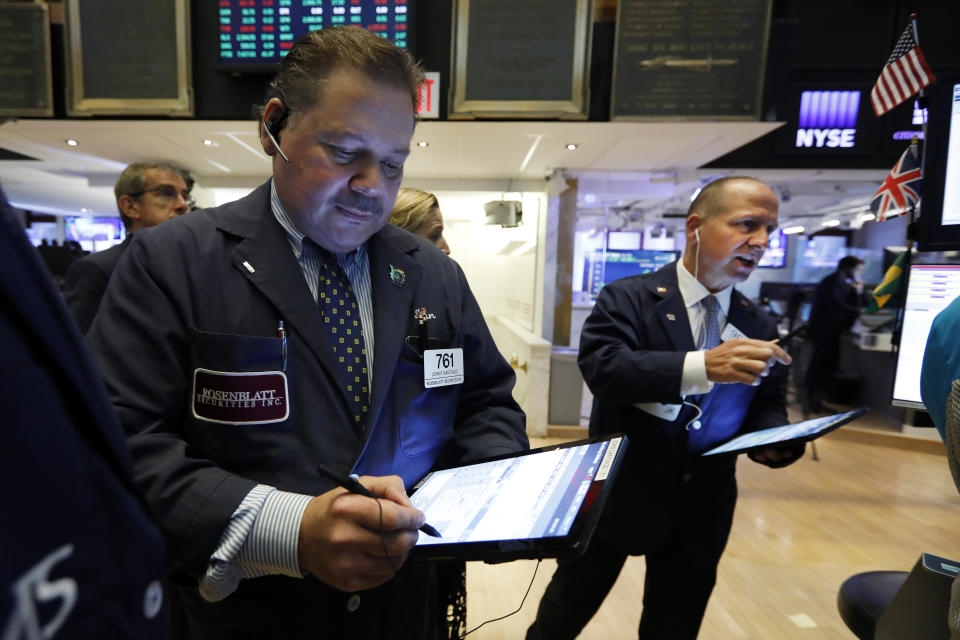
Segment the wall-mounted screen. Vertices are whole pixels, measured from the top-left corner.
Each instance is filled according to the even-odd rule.
[[[876,118],[871,114],[866,89],[851,86],[831,88],[795,86],[791,94],[787,115],[787,124],[776,133],[776,148],[778,153],[793,155],[816,155],[821,156],[859,154],[872,151],[875,147]]]
[[[604,285],[615,280],[626,277],[654,271],[678,259],[680,253],[675,251],[636,250],[630,251],[608,251],[591,252],[585,256],[583,290],[589,293],[590,298],[594,299]]]
[[[353,25],[365,28],[405,48],[409,46],[408,24],[413,24],[411,13],[413,0],[218,0],[219,44],[218,67],[231,70],[268,71],[283,58],[294,42],[307,33],[324,27]]]
[[[960,294],[960,264],[913,264],[910,269],[892,396],[892,405],[913,408],[924,408],[920,393],[920,374],[926,341],[934,318]]]
[[[777,229],[769,236],[768,247],[757,267],[780,268],[785,267],[788,236],[784,233],[782,229]]]
[[[949,74],[942,74],[930,89],[926,147],[923,168],[923,197],[920,208],[918,247],[921,251],[960,250],[960,71]]]
[[[78,242],[85,251],[94,252],[102,251],[122,242],[127,236],[120,217],[98,217],[76,216],[64,216],[64,240],[73,240]]]

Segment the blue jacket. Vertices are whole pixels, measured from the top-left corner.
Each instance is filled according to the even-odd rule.
[[[369,425],[363,436],[358,435],[317,308],[283,230],[270,211],[268,182],[241,200],[214,209],[196,212],[138,232],[116,269],[88,338],[100,364],[132,450],[136,476],[170,539],[175,569],[190,574],[194,586],[234,509],[257,482],[312,496],[334,488],[330,481],[316,472],[317,465],[372,475],[398,474],[410,487],[441,459],[468,460],[527,448],[524,417],[512,396],[514,374],[497,350],[463,274],[455,262],[415,236],[388,225],[368,240],[374,316],[375,346]],[[231,373],[284,370],[283,345],[276,331],[282,319],[287,330],[286,379],[289,417],[265,424],[218,423],[198,416],[194,386],[197,369]],[[217,607],[196,602],[197,616],[238,619],[250,631],[282,636],[270,622],[296,615],[287,609],[318,581],[274,577],[242,581],[240,590]],[[422,308],[435,317],[425,323],[433,344],[464,348],[465,383],[424,390],[422,358],[405,337],[418,335],[415,310]],[[241,599],[248,596],[263,602],[263,584],[281,585],[268,591],[289,595],[270,604],[276,609],[251,607]],[[365,614],[375,624],[391,616],[373,606]],[[394,268],[405,272],[400,286],[389,277]],[[361,628],[359,637],[376,637],[379,632]],[[317,596],[335,604],[339,595]]]
[[[736,456],[724,455],[702,458],[691,447],[686,425],[696,416],[696,410],[681,404],[680,388],[685,354],[696,349],[686,310],[677,282],[676,261],[653,273],[621,279],[604,286],[583,328],[578,361],[585,380],[594,396],[590,425],[590,434],[627,433],[630,443],[597,532],[610,542],[638,554],[670,532],[684,506],[678,499],[681,483],[693,476],[733,478]],[[741,384],[715,385],[704,408],[703,431],[745,432],[787,423],[782,387],[786,367],[777,364],[757,388]],[[734,289],[727,320],[749,337],[771,340],[777,336],[774,320]]]
[[[40,627],[55,638],[163,638],[165,631],[160,582],[163,564],[163,540],[133,482],[129,452],[102,383],[77,330],[39,258],[9,210],[0,191],[0,414],[0,483],[6,487],[0,531],[0,638],[41,637]]]

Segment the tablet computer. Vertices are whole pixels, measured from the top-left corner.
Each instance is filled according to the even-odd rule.
[[[425,513],[427,521],[439,531],[442,537],[436,538],[421,534],[410,558],[481,560],[495,562],[527,558],[552,558],[577,555],[585,549],[593,533],[627,446],[627,438],[622,435],[611,435],[556,445],[479,461],[463,466],[431,472],[415,485],[409,495],[413,505]]]
[[[774,427],[744,434],[736,437],[703,453],[704,457],[723,453],[741,453],[763,448],[772,445],[811,441],[829,432],[862,416],[869,410],[865,407],[861,407],[847,412],[811,419],[792,424]]]

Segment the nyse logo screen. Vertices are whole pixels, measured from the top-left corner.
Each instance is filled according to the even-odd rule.
[[[803,91],[801,95],[798,123],[795,140],[795,148],[827,148],[851,149],[856,145],[857,125],[857,117],[859,112],[861,91]]]

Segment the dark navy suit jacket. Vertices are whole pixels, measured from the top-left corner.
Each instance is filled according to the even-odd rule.
[[[375,334],[373,373],[367,431],[358,433],[322,319],[284,232],[270,210],[268,182],[243,199],[217,208],[196,212],[138,232],[116,269],[87,339],[101,365],[133,453],[136,477],[170,536],[174,566],[190,577],[191,616],[226,636],[241,634],[281,637],[314,637],[317,617],[326,620],[331,637],[419,637],[425,605],[424,590],[397,579],[365,597],[359,609],[347,611],[347,594],[336,593],[311,578],[302,580],[277,576],[244,580],[237,592],[214,606],[196,600],[196,583],[237,505],[258,482],[306,495],[318,495],[335,487],[315,470],[319,462],[345,473],[401,476],[409,488],[441,459],[468,460],[527,448],[524,417],[511,395],[515,376],[495,346],[461,269],[439,250],[409,233],[388,225],[368,240]],[[286,371],[289,418],[266,424],[218,423],[198,415],[194,385],[197,369],[230,373],[280,371],[284,365],[283,344],[276,331],[281,319],[287,330]],[[417,347],[417,309],[425,309],[431,346],[463,347],[465,382],[459,385],[425,389],[423,361]]]
[[[626,457],[605,508],[598,535],[630,552],[641,553],[670,533],[684,505],[677,497],[683,480],[697,474],[731,478],[735,470],[735,455],[725,455],[702,458],[689,451],[687,425],[696,415],[696,410],[684,404],[675,416],[666,409],[682,404],[680,388],[685,352],[696,350],[685,306],[677,284],[676,261],[653,273],[621,279],[604,286],[582,331],[578,362],[594,398],[590,424],[590,435],[623,432],[630,437]],[[777,364],[759,386],[721,385],[741,388],[734,401],[749,403],[740,431],[745,432],[787,423],[781,388],[786,368]],[[777,338],[775,321],[734,289],[727,320],[749,337],[764,339]]]
[[[105,250],[87,255],[75,261],[67,272],[64,284],[63,295],[67,306],[84,335],[89,329],[97,312],[111,275],[121,256],[132,240],[132,234],[128,234],[123,242]]]
[[[41,637],[36,628],[50,625],[57,638],[162,638],[164,630],[159,580],[163,565],[163,541],[133,483],[129,452],[102,383],[77,330],[43,266],[0,193],[0,415],[0,483],[4,487],[3,514],[0,529],[0,637]]]

